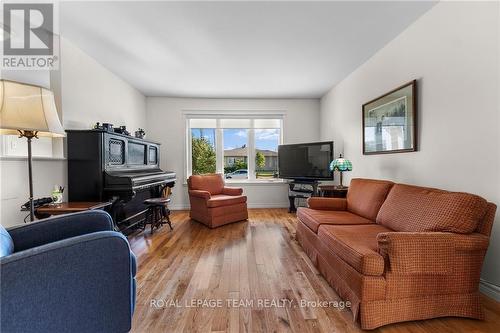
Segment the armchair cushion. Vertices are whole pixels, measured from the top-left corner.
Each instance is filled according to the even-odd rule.
[[[190,176],[189,181],[189,190],[202,190],[207,191],[211,194],[222,194],[224,186],[224,181],[221,174],[206,174],[202,175],[194,175]]]
[[[489,241],[487,236],[477,233],[467,235],[443,232],[386,232],[380,233],[377,237],[379,251],[386,261],[388,265],[387,269],[394,273],[405,274],[450,274],[454,273],[456,263],[463,254],[481,253],[487,249]],[[479,257],[479,269],[482,262],[482,254]]]
[[[378,223],[396,231],[409,232],[427,232],[434,231],[438,232],[471,233],[478,227],[479,223],[485,215],[487,208],[487,201],[479,196],[467,193],[451,192],[436,189],[399,184],[395,184],[381,208],[377,218]]]
[[[211,208],[225,206],[229,206],[238,204],[242,203],[246,203],[248,197],[239,195],[241,196],[228,195],[220,194],[218,195],[213,195],[207,202],[207,207]]]
[[[228,187],[224,187],[222,193],[222,194],[231,196],[235,196],[242,195],[243,191],[243,189],[241,188]]]
[[[297,218],[316,234],[320,225],[352,225],[371,224],[375,223],[372,221],[352,213],[346,211],[324,210],[317,210],[303,207],[299,207],[297,211]]]
[[[384,259],[378,252],[377,235],[382,232],[386,232],[391,230],[379,225],[372,224],[370,225],[342,226],[338,225],[321,225],[318,231],[318,238],[327,248],[363,275],[378,276],[384,274]]]
[[[307,201],[309,208],[319,210],[334,210],[341,211],[346,210],[347,206],[347,200],[344,198],[336,198],[316,197],[312,197],[307,200]]]
[[[12,254],[14,251],[14,244],[12,238],[5,228],[1,225],[0,226],[0,257],[3,257]]]
[[[13,240],[15,253],[16,252],[73,237],[100,231],[114,231],[112,217],[106,212],[99,210],[92,210],[81,212],[57,216],[45,219],[32,223],[17,226],[7,229]]]

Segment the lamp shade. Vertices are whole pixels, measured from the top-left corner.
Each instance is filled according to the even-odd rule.
[[[340,154],[339,158],[336,159],[331,162],[330,166],[330,170],[333,171],[352,171],[352,162],[342,157],[342,154]]]
[[[58,116],[54,98],[53,92],[43,87],[4,80],[0,80],[0,134],[19,134],[18,130],[25,131],[36,131],[38,136],[53,137],[64,137],[65,133]]]

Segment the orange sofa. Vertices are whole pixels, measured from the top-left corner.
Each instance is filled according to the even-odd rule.
[[[479,282],[483,260],[489,243],[489,238],[497,206],[476,195],[393,183],[388,181],[361,179],[352,179],[346,199],[334,198],[309,198],[309,208],[299,208],[297,212],[298,221],[296,238],[321,273],[344,300],[351,301],[354,318],[359,318],[362,329],[373,329],[391,323],[447,316],[467,317],[480,319],[484,316],[480,301]]]
[[[191,218],[204,224],[211,228],[213,228],[230,223],[248,219],[247,204],[247,197],[242,195],[243,191],[241,188],[236,188],[226,187],[221,174],[207,174],[205,175],[194,175],[189,177],[188,182],[188,189],[191,208],[190,213]]]

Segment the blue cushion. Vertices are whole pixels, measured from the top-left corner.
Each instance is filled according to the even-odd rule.
[[[0,257],[8,256],[14,252],[14,244],[12,239],[10,235],[4,227],[0,225]]]

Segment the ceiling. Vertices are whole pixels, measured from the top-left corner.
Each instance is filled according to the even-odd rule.
[[[147,96],[207,97],[216,98],[318,98],[364,62],[435,4],[427,1],[347,2],[173,2],[144,1],[114,2],[61,2],[60,7],[60,35],[71,40],[92,57]]]

